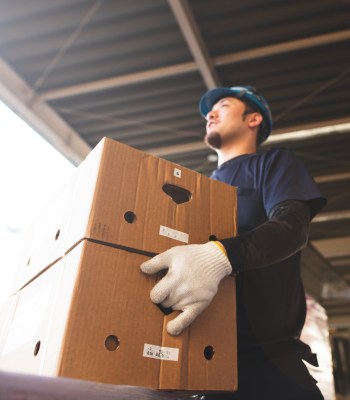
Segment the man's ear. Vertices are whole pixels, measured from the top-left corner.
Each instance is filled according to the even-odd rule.
[[[262,115],[260,113],[256,112],[252,113],[251,112],[248,116],[248,123],[249,127],[253,128],[258,126],[262,123],[263,119]]]

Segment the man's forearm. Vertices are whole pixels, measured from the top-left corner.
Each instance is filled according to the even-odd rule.
[[[306,202],[292,200],[288,200],[277,205],[273,208],[269,216],[269,220],[253,230],[238,237],[220,240],[225,248],[233,269],[236,274],[244,270],[248,270],[262,267],[276,263],[283,260],[294,254],[306,245],[308,239],[310,218],[310,212],[309,207]]]

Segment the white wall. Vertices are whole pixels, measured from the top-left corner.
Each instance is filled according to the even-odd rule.
[[[0,101],[0,183],[1,187],[0,200],[0,307],[10,293],[13,278],[17,267],[17,263],[28,226],[42,208],[73,172],[75,167],[2,103]]]

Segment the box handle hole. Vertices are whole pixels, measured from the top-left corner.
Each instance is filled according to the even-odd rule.
[[[118,337],[114,335],[110,335],[106,337],[105,342],[105,348],[109,351],[114,351],[119,348],[120,343]]]
[[[206,346],[203,353],[204,353],[204,358],[205,356],[206,360],[210,360],[214,357],[215,351],[213,347],[214,346],[208,345],[210,346]]]
[[[185,203],[190,201],[192,197],[192,194],[188,190],[178,186],[171,184],[166,184],[168,183],[164,184],[162,188],[164,192],[165,193],[172,198],[172,199],[175,203],[180,204]]]

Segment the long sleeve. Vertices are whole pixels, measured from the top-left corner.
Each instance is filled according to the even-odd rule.
[[[310,210],[307,202],[293,200],[289,200],[277,204],[271,211],[266,222],[249,232],[237,237],[221,240],[233,268],[234,273],[237,274],[244,270],[249,270],[264,267],[276,263],[285,259],[294,254],[306,245],[308,239],[310,218]]]

